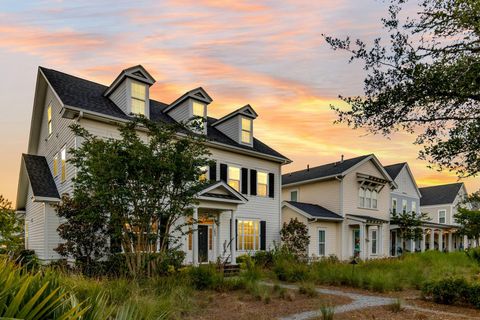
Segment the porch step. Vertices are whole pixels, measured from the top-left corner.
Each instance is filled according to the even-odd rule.
[[[238,275],[240,272],[240,265],[238,264],[228,264],[223,267],[224,276],[226,276],[226,277]]]

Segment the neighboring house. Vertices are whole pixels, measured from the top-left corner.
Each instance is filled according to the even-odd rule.
[[[457,212],[458,206],[466,200],[468,194],[466,189],[464,183],[453,183],[451,184],[440,185],[420,188],[421,195],[422,195],[420,204],[422,213],[427,213],[430,220],[426,226],[429,233],[430,239],[429,247],[435,246],[435,249],[441,248],[443,250],[450,251],[466,247],[470,245],[476,245],[475,241],[467,242],[469,241],[455,234],[457,224],[454,217]]]
[[[390,202],[390,213],[420,213],[420,202],[421,194],[409,166],[406,162],[385,166],[384,168],[397,185],[396,189],[392,190]],[[400,237],[400,233],[396,227],[397,226],[391,226],[390,237],[390,255],[395,256],[399,254],[405,250],[410,252],[419,251],[421,250],[421,246],[420,241],[406,241],[406,248],[403,248],[403,242]]]
[[[391,190],[397,186],[374,155],[367,155],[355,158],[340,161],[282,175],[282,221],[286,222],[295,217],[308,224],[310,238],[309,256],[313,258],[330,255],[334,255],[343,260],[347,260],[357,253],[363,259],[389,256],[389,227]]]
[[[208,105],[213,101],[204,89],[198,88],[187,92],[170,104],[162,103],[151,99],[149,89],[156,80],[141,66],[136,66],[122,71],[109,87],[57,71],[41,67],[38,71],[27,154],[22,157],[17,199],[17,210],[26,214],[25,226],[26,248],[33,249],[42,261],[54,260],[60,258],[54,250],[61,241],[56,230],[61,222],[54,209],[62,194],[73,192],[72,179],[75,175],[75,168],[66,161],[70,158],[68,149],[80,146],[81,142],[68,128],[70,124],[77,123],[94,135],[101,137],[119,137],[118,124],[130,120],[133,114],[140,114],[160,123],[186,123],[199,116],[204,118],[203,129],[198,133],[206,135],[206,143],[216,164],[205,170],[212,183],[198,194],[199,205],[195,208],[193,218],[200,223],[193,225],[193,236],[183,236],[183,248],[187,254],[186,263],[214,261],[221,255],[234,263],[238,254],[271,248],[274,242],[278,242],[281,223],[280,175],[282,165],[291,161],[254,137],[256,113],[251,106],[246,105],[219,119],[208,117]]]

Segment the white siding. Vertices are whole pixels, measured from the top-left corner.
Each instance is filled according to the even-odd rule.
[[[180,123],[184,123],[188,121],[191,117],[190,104],[190,99],[188,99],[176,106],[171,110],[167,114],[172,117],[175,120]]]
[[[297,192],[297,201],[319,205],[340,215],[341,215],[340,192],[340,182],[337,180],[325,180],[327,181],[316,182],[290,187],[284,187],[282,191],[282,200],[290,201],[290,192],[296,190]]]
[[[35,251],[40,260],[45,258],[45,216],[44,203],[36,202],[32,201],[33,194],[30,184],[28,190],[28,195],[26,205],[26,214],[25,218],[28,223],[28,243],[26,243],[26,248]]]
[[[109,97],[123,112],[127,114],[128,113],[127,98],[127,81],[123,81],[122,83],[118,85],[116,89],[113,91]]]
[[[240,122],[241,116],[238,115],[216,126],[216,128],[229,137],[238,143],[240,143]]]
[[[396,193],[402,194],[415,198],[419,198],[418,193],[415,185],[406,167],[407,166],[404,166],[396,178],[395,181],[398,187],[393,191]]]

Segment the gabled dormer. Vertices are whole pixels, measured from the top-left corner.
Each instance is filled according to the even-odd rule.
[[[155,79],[140,65],[123,70],[120,74],[107,89],[103,95],[107,97],[113,102],[127,115],[143,115],[147,118],[150,118],[149,109],[149,87],[155,83]]]
[[[238,109],[214,122],[212,125],[238,143],[249,146],[253,146],[253,120],[257,118],[258,114],[255,112],[251,106],[247,104],[243,107]]]
[[[202,134],[207,134],[207,107],[213,100],[203,88],[199,87],[199,88],[194,89],[187,92],[173,102],[166,108],[162,111],[179,123],[190,125]]]

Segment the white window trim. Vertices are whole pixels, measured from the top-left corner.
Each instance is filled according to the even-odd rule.
[[[239,165],[235,164],[227,164],[227,179],[226,183],[231,187],[229,183],[230,177],[230,169],[231,167],[238,168],[239,170],[239,190],[237,190],[235,191],[241,192],[242,182],[242,174],[241,169],[243,168]]]
[[[294,201],[299,202],[299,189],[293,189],[289,191],[290,195],[290,201]],[[296,200],[292,200],[291,194],[292,192],[296,192],[297,196],[297,199]]]
[[[325,228],[317,228],[317,253],[319,257],[326,257],[327,255],[327,229]],[[324,253],[322,256],[320,253],[320,240],[319,233],[320,231],[324,231],[324,243],[323,241],[324,247]]]
[[[447,222],[447,210],[445,209],[439,209],[438,212],[438,223],[442,224],[446,224]],[[444,222],[440,222],[440,213],[443,212],[444,214],[444,220],[445,220]]]
[[[53,132],[53,112],[52,101],[50,101],[47,106],[47,135],[49,139],[52,136]],[[50,122],[48,119],[48,111],[50,108]]]
[[[357,194],[357,207],[361,209],[373,210],[378,211],[379,192],[374,188],[369,188],[361,186],[359,186]],[[377,196],[376,199],[376,207],[373,207],[373,194],[375,191]],[[361,205],[360,200],[361,199],[360,194],[361,190],[363,190],[363,197],[364,201],[363,202],[363,206]],[[371,206],[366,206],[367,202],[367,199],[369,199],[370,205]],[[370,193],[370,197],[368,198],[367,197],[367,191],[371,192]]]
[[[262,238],[261,231],[261,220],[259,219],[251,218],[247,218],[237,217],[236,220],[237,220],[236,225],[237,232],[236,237],[237,249],[238,247],[237,252],[243,252],[241,253],[261,251],[261,236]],[[239,238],[240,233],[239,222],[242,221],[250,221],[258,223],[258,249],[255,249],[256,245],[256,240],[254,235],[254,241],[253,245],[254,249],[246,249],[248,250],[243,249],[244,247],[244,243],[242,246],[242,249],[240,249],[240,236]]]
[[[203,105],[203,118],[204,118],[202,131],[205,135],[207,128],[206,120],[207,116],[207,106],[205,103],[198,101],[194,99],[190,99],[189,105],[189,109],[190,119],[192,119],[195,117],[199,117],[194,114],[194,104],[195,102]]]
[[[378,245],[379,241],[378,240],[379,236],[378,229],[372,229],[371,232],[370,238],[371,242],[370,249],[370,254],[373,256],[377,256],[378,254]],[[375,239],[375,247],[376,251],[374,254],[373,249],[373,243],[374,239]],[[374,231],[376,233],[376,237],[374,238],[373,235]]]
[[[65,144],[60,150],[59,155],[60,153],[60,158],[59,156],[60,162],[60,170],[59,175],[60,173],[60,179],[61,183],[63,183],[67,181],[67,147]],[[65,151],[65,175],[63,178],[63,165],[64,167],[62,156],[63,151]]]
[[[408,200],[404,199],[402,199],[402,213],[408,213]]]
[[[262,170],[257,170],[257,184],[256,189],[257,187],[257,192],[256,196],[263,198],[268,198],[269,196],[269,172]],[[259,191],[259,173],[264,173],[266,176],[266,192],[265,196],[259,194],[258,189]]]
[[[398,202],[397,198],[392,198],[391,202],[392,212],[393,214],[393,212],[397,213],[397,210]],[[395,206],[394,204],[395,201]]]
[[[240,117],[239,130],[239,140],[241,144],[247,145],[251,146],[253,143],[253,119],[243,116]],[[245,119],[249,120],[250,124],[250,142],[244,142],[242,139],[242,132],[244,131],[242,125],[242,120]]]

